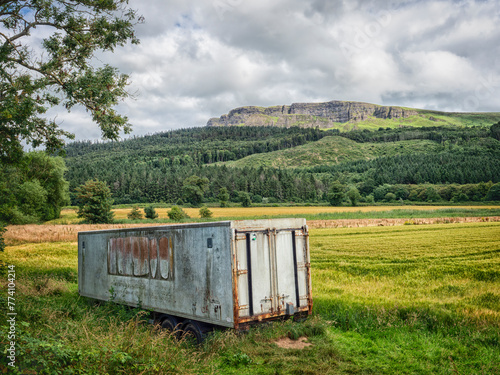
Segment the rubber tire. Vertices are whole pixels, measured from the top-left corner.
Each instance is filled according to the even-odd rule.
[[[179,334],[179,324],[178,320],[174,317],[170,316],[167,316],[162,322],[161,327],[162,325],[162,328],[173,334],[175,338],[178,338]]]
[[[199,325],[194,322],[189,322],[184,326],[183,331],[182,337],[185,341],[190,342],[194,343],[192,344],[198,345],[202,343],[204,339],[204,336],[199,326]]]

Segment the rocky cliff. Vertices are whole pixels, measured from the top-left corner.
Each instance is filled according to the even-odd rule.
[[[283,127],[296,126],[309,127],[330,128],[341,123],[355,123],[373,118],[389,119],[394,118],[403,118],[419,114],[414,110],[399,107],[387,106],[381,106],[367,103],[343,101],[331,101],[323,103],[295,103],[291,105],[275,106],[266,108],[253,106],[244,107],[233,109],[229,113],[218,118],[212,118],[208,121],[207,126],[227,126],[236,125],[259,126],[278,126]]]

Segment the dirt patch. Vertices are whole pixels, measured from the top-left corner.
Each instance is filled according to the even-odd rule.
[[[296,340],[292,340],[288,337],[286,337],[275,341],[276,345],[280,347],[280,348],[291,349],[303,349],[306,347],[312,346],[312,344],[308,342],[306,337],[301,337]]]

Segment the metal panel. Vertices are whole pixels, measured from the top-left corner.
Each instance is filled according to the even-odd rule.
[[[277,277],[277,295],[278,303],[277,307],[278,311],[282,311],[286,308],[286,303],[291,302],[296,306],[295,281],[295,268],[293,252],[294,249],[292,239],[292,231],[288,231],[284,232],[280,232],[276,234],[276,255]]]
[[[144,308],[223,326],[234,327],[232,283],[231,230],[229,222],[219,223],[193,224],[147,228],[111,230],[79,233],[79,290],[82,295],[103,300],[113,298],[115,302],[135,306],[139,304]]]
[[[252,301],[254,308],[254,314],[260,314],[271,313],[273,310],[273,282],[272,267],[271,263],[273,259],[271,253],[270,238],[268,233],[258,232],[249,232],[250,240],[250,247],[252,274]]]
[[[307,232],[301,231],[297,231],[295,237],[296,248],[297,270],[297,279],[299,294],[300,307],[308,306],[308,304],[312,302],[310,294],[310,264],[308,246],[308,237]]]

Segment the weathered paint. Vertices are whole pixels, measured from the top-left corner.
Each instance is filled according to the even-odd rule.
[[[312,304],[307,226],[304,219],[275,219],[192,224],[85,232],[79,232],[79,290],[81,295],[103,300],[112,299],[116,302],[135,306],[139,304],[143,307],[157,312],[227,327],[242,328],[249,323],[280,317],[291,311],[298,313],[311,313]]]

